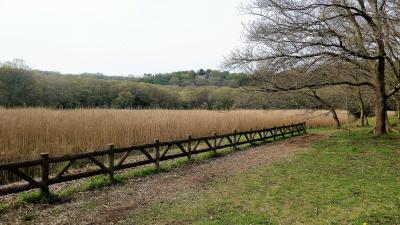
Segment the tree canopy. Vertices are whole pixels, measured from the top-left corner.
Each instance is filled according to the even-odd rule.
[[[292,83],[284,88],[269,85],[263,89],[268,92],[287,91],[294,91],[306,88],[317,88],[336,85],[361,86],[366,86],[374,90],[376,114],[377,118],[375,129],[377,136],[386,132],[386,113],[387,99],[397,92],[400,88],[400,62],[399,58],[400,40],[400,21],[398,13],[400,9],[400,3],[396,0],[308,0],[304,1],[296,0],[255,0],[243,10],[255,19],[246,26],[247,42],[247,47],[234,51],[227,63],[228,67],[244,67],[260,71],[275,71],[279,72],[296,69],[313,71],[316,67],[323,68],[333,64],[339,68],[345,68],[349,71],[356,70],[359,75],[358,79],[354,81],[353,76],[339,76],[335,79],[324,79],[323,75],[316,79],[309,79],[306,85]],[[396,78],[393,86],[388,86],[387,81],[391,76]],[[340,70],[326,72],[340,74]]]

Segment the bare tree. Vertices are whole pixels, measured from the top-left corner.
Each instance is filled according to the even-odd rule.
[[[360,126],[364,127],[365,125],[369,126],[368,118],[371,114],[369,109],[369,105],[370,105],[368,100],[370,96],[374,96],[370,87],[356,86],[357,87],[346,85],[346,86],[342,86],[338,87],[343,90],[342,91],[347,93],[347,98],[349,98],[348,102],[350,105],[351,113],[355,116],[360,118]],[[360,77],[358,69],[347,68],[337,72],[344,76],[350,77],[352,81],[356,83],[360,82]]]
[[[310,90],[307,94],[312,97],[319,102],[320,106],[328,110],[332,116],[332,117],[336,124],[336,128],[339,129],[341,128],[341,123],[335,109],[334,105],[332,104],[328,101],[324,99],[318,94],[318,90],[310,88],[309,90]]]
[[[293,102],[295,101],[299,102],[302,107],[306,106],[309,108],[320,109],[324,109],[328,110],[336,124],[336,128],[341,129],[341,123],[337,114],[335,107],[343,105],[340,99],[343,96],[344,92],[342,88],[324,87],[313,88],[314,83],[309,80],[323,80],[328,83],[329,75],[324,76],[322,68],[315,68],[317,69],[306,71],[299,68],[288,71],[283,71],[279,73],[274,73],[270,71],[256,70],[252,76],[252,81],[249,87],[243,88],[248,91],[255,91],[264,92],[268,90],[268,98],[279,96],[282,92],[285,93],[282,97],[286,98],[280,100],[286,102],[289,100]],[[293,84],[295,84],[304,88],[297,90],[289,90]],[[324,69],[326,73],[326,68],[324,68]]]
[[[335,85],[368,86],[374,90],[376,115],[375,134],[378,136],[387,133],[387,125],[386,102],[388,98],[398,92],[400,88],[400,21],[398,15],[400,4],[397,0],[254,0],[253,3],[244,8],[245,13],[254,16],[254,20],[245,27],[247,36],[247,47],[233,52],[226,65],[230,67],[238,67],[242,66],[253,69],[268,68],[269,70],[280,71],[301,67],[311,69],[316,66],[329,65],[333,63],[343,65],[357,69],[360,75],[358,81],[353,81],[350,76],[343,79],[333,79],[313,80],[305,85],[294,83],[283,88],[278,88],[271,85],[264,87],[264,91],[275,92],[308,88],[316,88]],[[386,85],[386,76],[387,69],[391,70],[397,79],[396,84],[389,89]]]

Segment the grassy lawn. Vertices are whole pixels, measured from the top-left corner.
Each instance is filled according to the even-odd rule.
[[[146,224],[297,224],[400,224],[400,134],[391,134],[381,138],[375,138],[364,130],[354,129],[351,135],[343,131],[336,132],[336,136],[329,137],[314,144],[314,149],[274,164],[243,172],[226,180],[217,180],[207,185],[203,189],[188,196],[183,196],[153,205],[131,215],[126,223]]]

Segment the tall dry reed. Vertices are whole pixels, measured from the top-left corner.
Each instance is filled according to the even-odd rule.
[[[224,133],[236,130],[244,130],[262,128],[306,121],[309,127],[331,126],[335,123],[325,111],[285,110],[245,110],[223,111],[191,110],[121,110],[89,109],[57,110],[41,108],[8,109],[0,108],[0,163],[5,162],[26,160],[38,158],[40,152],[48,152],[51,156],[84,151],[95,149],[104,149],[107,144],[113,143],[117,146],[126,146],[145,143],[151,143],[154,139],[167,140],[183,138],[190,134],[194,136],[201,136],[208,135],[212,132]],[[343,121],[346,117],[345,112],[338,113]]]

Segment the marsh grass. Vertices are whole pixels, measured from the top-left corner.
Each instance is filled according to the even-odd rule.
[[[216,111],[194,110],[190,111],[170,110],[74,110],[65,111],[34,108],[36,109],[13,109],[0,111],[4,116],[6,122],[1,124],[0,135],[4,137],[0,143],[6,151],[1,152],[5,157],[0,159],[0,161],[9,162],[35,159],[42,152],[48,152],[51,156],[67,154],[92,149],[101,149],[104,144],[113,142],[118,146],[125,146],[137,144],[150,143],[157,137],[162,137],[161,141],[187,137],[189,133],[198,136],[210,135],[211,131],[216,130],[220,133],[230,132],[234,129],[245,130],[269,127],[305,121],[307,118],[300,116],[308,116],[312,114],[323,115],[322,111],[318,112],[286,111],[280,110],[272,111],[243,110],[222,112]],[[0,184],[10,183],[22,179],[7,171],[0,171]],[[89,160],[79,160],[72,165],[71,170],[80,169],[93,166]],[[40,167],[24,168],[24,172],[34,177],[40,175]],[[51,164],[50,175],[55,174],[67,163]],[[145,159],[143,155],[133,155],[129,159],[135,161]],[[319,117],[318,121],[308,123],[321,126],[325,125]],[[6,131],[7,120],[14,128]],[[18,123],[12,124],[8,121],[17,119]],[[114,124],[110,121],[120,124],[121,130]],[[27,128],[23,128],[22,123],[27,123]],[[98,157],[99,160],[104,161],[105,157]],[[116,154],[117,159],[124,155]],[[41,149],[48,149],[48,151],[41,151]],[[96,122],[97,119],[104,122]],[[96,186],[94,181],[92,185]],[[35,148],[28,147],[35,146]]]
[[[209,135],[213,132],[222,133],[231,132],[235,129],[239,131],[277,126],[306,121],[308,127],[328,127],[334,124],[333,120],[323,111],[289,110],[244,110],[222,111],[192,110],[126,110],[90,109],[56,110],[44,108],[30,108],[10,109],[0,108],[0,163],[37,159],[42,152],[46,152],[53,156],[80,152],[97,149],[105,149],[107,144],[114,143],[117,147],[148,143],[152,143],[156,138],[162,141],[185,138],[190,134],[194,137]],[[345,112],[339,112],[341,119],[346,120]]]
[[[328,127],[334,124],[332,119],[323,111],[289,110],[244,110],[222,111],[192,110],[117,110],[95,109],[56,110],[44,108],[24,108],[10,109],[0,108],[0,159],[0,163],[14,162],[27,160],[38,159],[41,152],[47,152],[51,156],[56,156],[99,149],[105,149],[107,144],[114,143],[116,147],[150,143],[155,139],[166,140],[181,139],[186,138],[190,133],[193,137],[210,135],[212,132],[223,133],[231,132],[235,129],[239,131],[277,126],[307,121],[307,127]],[[22,180],[8,171],[0,171],[0,185]],[[78,160],[69,170],[94,169],[92,163],[87,160]],[[25,168],[23,171],[33,177],[40,176],[40,167]],[[50,164],[50,175],[56,174],[63,165],[59,164]],[[143,156],[133,154],[130,160],[137,161]],[[340,112],[341,118],[345,118],[345,112]],[[123,154],[116,154],[116,160]],[[104,157],[98,157],[99,160],[104,161]],[[100,185],[92,182],[93,187]]]

